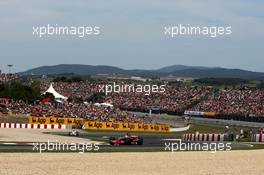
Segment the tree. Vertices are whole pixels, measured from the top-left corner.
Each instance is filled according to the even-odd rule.
[[[7,97],[7,98],[20,100],[29,101],[36,99],[39,94],[33,90],[31,86],[26,86],[19,83],[13,83],[9,85],[0,85],[0,97]]]
[[[264,81],[260,81],[262,82],[258,84],[257,87],[259,89],[264,89]]]

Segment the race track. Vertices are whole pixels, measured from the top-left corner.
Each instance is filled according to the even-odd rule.
[[[63,140],[68,141],[73,141],[69,143],[73,143],[87,143],[94,142],[101,143],[100,146],[104,152],[111,151],[124,151],[129,150],[133,152],[136,151],[169,151],[165,149],[166,145],[180,142],[175,139],[179,138],[179,135],[172,133],[137,133],[145,140],[142,146],[135,145],[123,146],[125,145],[119,146],[111,146],[108,142],[110,137],[115,137],[124,136],[127,132],[107,132],[89,131],[77,130],[80,134],[79,137],[72,137],[68,136],[69,131],[58,131],[54,132],[50,131],[45,131],[41,136],[44,134],[44,138],[48,137],[49,138],[60,138],[63,142]],[[0,151],[7,150],[24,150],[29,151],[33,148],[32,144],[27,144],[27,142],[20,142],[17,144],[0,141]],[[241,144],[235,142],[231,144],[232,149],[250,148],[250,144]],[[40,141],[45,143],[46,141]]]

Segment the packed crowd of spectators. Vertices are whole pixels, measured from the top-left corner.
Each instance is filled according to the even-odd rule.
[[[129,110],[137,110],[141,111],[144,110],[148,110],[154,107],[159,109],[164,112],[182,112],[196,101],[198,101],[203,97],[210,92],[210,88],[204,87],[179,87],[167,85],[164,93],[152,93],[149,95],[145,95],[142,93],[132,92],[128,92],[112,93],[103,97],[102,101],[107,102],[111,102],[115,106],[122,109]],[[63,82],[57,82],[53,84],[54,89],[61,94],[67,97],[76,97],[81,98],[85,100],[95,93],[99,92],[100,86],[99,88],[100,83],[82,82],[75,82],[71,83]],[[50,85],[50,83],[42,83],[41,88],[42,92],[46,91]]]
[[[140,119],[132,114],[127,112],[123,112],[122,110],[131,111],[147,111],[150,109],[157,109],[161,112],[180,114],[187,110],[206,112],[215,112],[223,114],[230,114],[254,116],[264,116],[264,90],[237,89],[237,88],[224,89],[217,91],[213,88],[204,86],[194,87],[186,87],[167,85],[164,93],[152,93],[149,95],[145,95],[141,93],[133,92],[110,93],[110,94],[101,96],[101,102],[108,102],[113,104],[114,108],[100,108],[89,103],[87,104],[71,102],[73,103],[67,103],[60,107],[58,107],[52,104],[41,104],[37,105],[27,104],[21,101],[16,101],[11,103],[10,110],[16,113],[20,113],[31,114],[37,116],[46,115],[44,116],[66,117],[81,117],[93,120],[101,120],[99,121],[111,120],[115,121],[122,120],[134,121]],[[97,83],[93,82],[84,81],[82,82],[57,82],[53,84],[54,89],[66,97],[76,97],[80,98],[84,101],[92,95],[98,93],[102,82]],[[46,82],[40,84],[42,92],[46,91],[51,84]]]
[[[258,116],[264,116],[264,90],[255,90],[235,89],[227,89],[223,90],[220,90],[219,92],[212,95],[208,97],[208,99],[199,103],[190,110],[192,110],[196,111],[211,112],[215,112],[227,114],[237,114],[241,115]]]
[[[70,82],[72,83],[66,82],[56,82],[52,84],[54,88],[56,91],[64,96],[69,97],[76,97],[81,99],[84,100],[85,100],[92,96],[95,92],[96,94],[99,90],[99,83],[95,83],[91,82],[82,81],[80,82]],[[40,88],[42,93],[46,91],[49,87],[50,86],[50,82],[42,82],[40,86]]]
[[[131,110],[148,110],[152,108],[158,108],[162,112],[181,113],[187,108],[195,102],[201,100],[204,96],[210,92],[210,88],[204,87],[181,87],[171,86],[167,85],[165,89],[167,90],[163,93],[152,93],[148,96],[144,95],[141,93],[113,93],[109,96],[105,96],[104,101],[111,101],[114,106],[118,106],[122,109]]]
[[[21,114],[34,116],[39,117],[47,117],[70,118],[84,118],[89,121],[97,121],[104,122],[102,121],[119,122],[144,123],[148,123],[151,122],[148,117],[144,116],[137,116],[133,113],[122,111],[118,108],[102,107],[97,106],[93,104],[77,103],[71,103],[59,104],[48,102],[50,103],[44,103],[40,102],[37,104],[28,104],[19,99],[18,101],[12,100],[8,100],[10,101],[6,104],[8,109],[8,110],[14,114]]]
[[[8,83],[9,82],[19,79],[19,75],[17,74],[8,74],[2,73],[0,70],[0,84]]]

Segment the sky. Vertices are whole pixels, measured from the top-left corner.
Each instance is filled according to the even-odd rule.
[[[13,64],[12,72],[19,72],[45,65],[68,64],[109,65],[129,69],[154,69],[177,64],[195,66],[202,66],[236,68],[264,72],[264,1],[258,0],[231,0],[181,0],[177,1],[169,0],[136,0],[132,1],[120,0],[98,0],[94,1],[86,0],[44,0],[6,0],[0,2],[0,58],[1,62],[0,69],[5,72],[9,71],[6,64]],[[100,35],[82,38],[66,36],[56,36],[40,38],[32,34],[32,26],[44,26],[48,24],[63,26],[100,26]],[[199,37],[195,36],[182,36],[171,38],[164,35],[164,26],[176,26],[180,24],[195,26],[232,26],[232,35],[211,38],[206,36]]]

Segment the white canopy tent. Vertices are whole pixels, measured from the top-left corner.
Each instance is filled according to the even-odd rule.
[[[52,82],[51,84],[47,91],[43,93],[46,94],[47,92],[53,94],[56,100],[57,99],[67,100],[67,97],[66,97],[62,95],[57,92],[56,91],[53,87]]]
[[[100,107],[108,107],[113,108],[113,105],[109,103],[96,103],[93,105]]]

